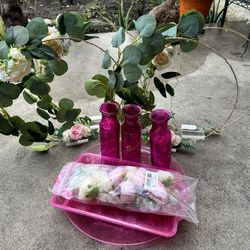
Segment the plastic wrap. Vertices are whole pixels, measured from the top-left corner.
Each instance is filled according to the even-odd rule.
[[[114,166],[98,164],[85,164],[74,162],[69,162],[64,166],[60,172],[52,190],[53,193],[66,199],[74,199],[84,203],[93,204],[99,204],[112,206],[131,211],[164,215],[178,216],[196,224],[198,223],[195,205],[196,201],[195,190],[197,183],[196,179],[170,171],[165,171],[148,168],[129,166]]]

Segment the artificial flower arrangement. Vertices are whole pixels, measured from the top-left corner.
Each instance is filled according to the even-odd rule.
[[[197,184],[197,180],[187,176],[181,175],[176,172],[157,170],[143,167],[125,166],[114,166],[98,164],[86,164],[75,162],[69,162],[61,170],[51,191],[55,194],[69,200],[73,199],[88,204],[100,204],[112,206],[131,211],[177,216],[184,218],[194,223],[198,223],[195,205],[196,198],[195,195],[195,189]]]
[[[88,131],[80,138],[76,137],[71,133],[65,132],[76,124],[91,125],[91,120],[86,117],[80,118],[81,109],[74,107],[74,101],[63,97],[58,104],[54,102],[50,93],[50,85],[55,75],[59,76],[64,74],[68,69],[67,63],[62,59],[69,51],[71,40],[78,42],[93,38],[93,36],[89,36],[85,33],[90,22],[84,22],[79,15],[68,13],[58,15],[56,22],[48,25],[42,18],[34,18],[30,20],[26,27],[16,26],[5,28],[4,24],[0,18],[0,134],[18,136],[20,144],[27,147],[35,142],[59,140],[75,141],[84,139],[86,135],[95,134]],[[132,103],[138,104],[143,108],[142,123],[145,128],[150,125],[149,113],[155,108],[155,98],[151,88],[151,80],[164,98],[168,95],[174,96],[174,90],[170,84],[162,82],[155,74],[158,69],[162,69],[169,63],[174,46],[179,46],[186,53],[197,47],[198,35],[203,30],[204,19],[200,12],[190,11],[181,17],[179,24],[171,23],[158,25],[154,17],[146,14],[134,22],[139,35],[133,38],[132,43],[122,49],[121,45],[125,42],[126,31],[121,27],[115,32],[111,42],[113,47],[117,48],[117,58],[111,57],[108,50],[105,51],[101,67],[108,70],[106,75],[97,74],[91,79],[85,82],[85,88],[88,94],[113,101],[117,95],[122,99],[122,104]],[[36,112],[45,120],[45,124],[35,121],[25,121],[19,116],[9,114],[7,110],[21,94],[27,103],[37,105]],[[161,75],[166,80],[181,75],[176,72],[166,72]],[[53,126],[53,120],[63,124],[58,130]],[[180,141],[178,136],[173,134],[174,140]]]

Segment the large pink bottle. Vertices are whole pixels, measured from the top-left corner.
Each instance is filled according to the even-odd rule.
[[[168,127],[168,121],[170,118],[170,112],[164,109],[159,109],[155,110],[151,113],[152,127],[150,131],[150,140],[151,160],[153,166],[165,169],[170,169],[171,161],[171,132],[169,128]]]
[[[122,159],[136,162],[140,162],[141,160],[141,137],[142,129],[139,118],[141,113],[141,109],[139,105],[129,104],[124,106],[122,110],[125,117],[124,122],[122,126]]]
[[[101,153],[103,156],[107,156],[115,158],[119,158],[119,144],[120,128],[120,124],[117,117],[117,114],[119,110],[119,106],[117,103],[111,102],[105,102],[101,105],[100,110],[101,114],[102,112],[102,119],[99,124],[99,128],[101,149]]]

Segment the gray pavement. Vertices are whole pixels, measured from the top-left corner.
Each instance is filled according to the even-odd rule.
[[[185,168],[188,175],[199,178],[199,184],[197,190],[197,206],[200,222],[199,227],[187,222],[180,223],[177,235],[170,239],[161,239],[151,246],[143,247],[141,249],[210,249],[239,249],[246,250],[250,248],[250,147],[249,116],[245,116],[234,125],[227,128],[221,137],[210,137],[204,142],[199,143],[194,153],[178,153],[174,155]],[[72,226],[63,213],[49,206],[49,199],[51,195],[48,191],[62,166],[68,161],[73,159],[93,144],[69,148],[60,145],[46,153],[36,153],[27,148],[20,146],[15,138],[0,136],[0,249],[7,250],[53,249],[73,250],[83,249],[90,250],[115,248],[97,242],[82,234]],[[205,48],[200,46],[197,50],[189,54],[176,53],[170,68],[182,72],[182,77],[171,82],[176,88],[176,96],[171,102],[176,113],[176,123],[190,123],[205,126],[208,121],[215,126],[220,125],[232,109],[235,96],[235,87],[232,74],[223,60]],[[102,53],[89,45],[77,43],[72,46],[71,52],[67,58],[70,70],[63,76],[55,80],[52,84],[52,93],[56,100],[62,97],[68,97],[74,99],[77,106],[81,107],[84,115],[95,115],[99,114],[98,108],[101,101],[84,93],[83,82],[95,74],[101,72],[100,67]],[[231,63],[237,74],[241,89],[239,102],[232,120],[236,119],[249,109],[250,83],[250,50],[241,58],[243,40],[231,34],[215,31],[208,31],[200,38],[206,42],[218,49]],[[19,114],[26,119],[36,119],[35,109],[21,100],[17,100],[10,112]],[[99,34],[100,39],[94,41],[105,49],[110,47],[111,34]],[[157,100],[157,107],[169,108],[169,102],[160,97],[157,91],[153,87]],[[233,23],[233,28],[246,34],[249,28],[243,23]]]

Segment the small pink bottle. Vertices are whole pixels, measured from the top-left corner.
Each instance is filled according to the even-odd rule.
[[[108,156],[114,158],[119,158],[119,144],[120,128],[120,124],[117,117],[117,114],[119,110],[119,106],[117,103],[113,102],[105,102],[101,105],[100,110],[101,114],[102,112],[102,119],[99,124],[100,132],[99,130],[100,135],[101,153],[104,156]]]
[[[169,128],[168,127],[168,121],[170,118],[170,112],[164,109],[157,109],[152,112],[150,117],[152,121],[152,127],[150,131],[150,141],[151,161],[153,166],[165,169],[170,169],[171,161],[171,132]]]
[[[139,118],[141,113],[141,109],[139,105],[129,104],[124,106],[122,110],[124,114],[125,118],[124,122],[122,126],[122,159],[136,162],[140,162],[141,160],[141,137],[142,129]]]

